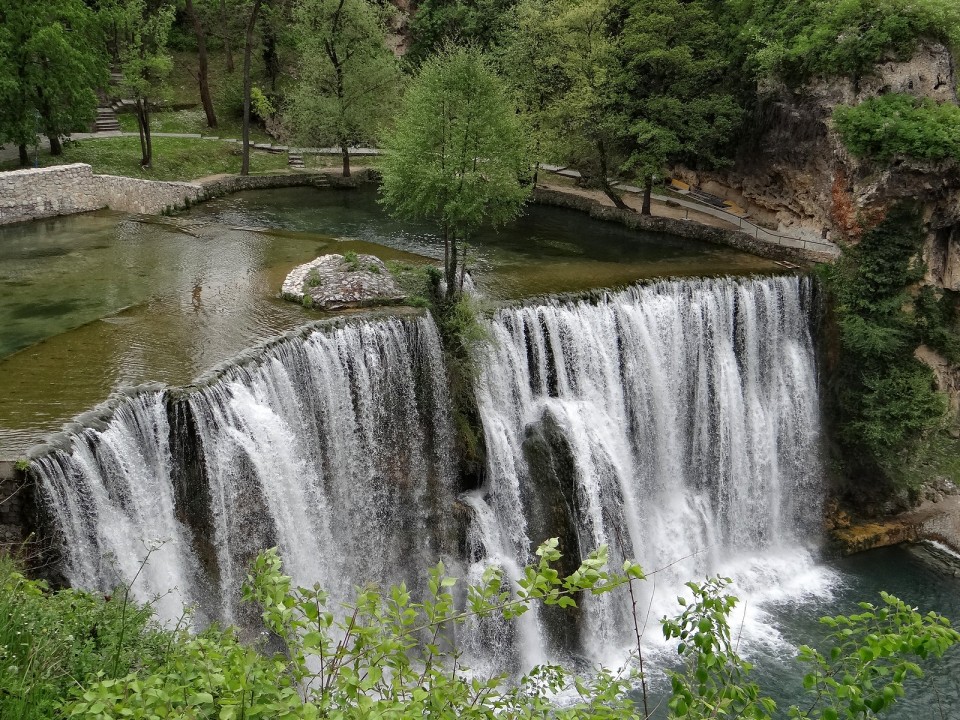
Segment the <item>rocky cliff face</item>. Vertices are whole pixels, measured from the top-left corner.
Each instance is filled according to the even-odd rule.
[[[960,291],[960,163],[935,164],[903,161],[886,168],[855,159],[846,151],[832,127],[832,112],[839,104],[852,105],[889,91],[933,98],[939,102],[957,102],[954,60],[946,46],[928,41],[908,60],[883,62],[870,77],[821,79],[793,92],[783,88],[770,88],[749,135],[755,140],[743,143],[733,168],[718,172],[699,172],[677,167],[675,175],[748,207],[758,221],[773,228],[814,237],[844,238],[857,235],[861,224],[881,215],[894,201],[912,198],[922,203],[930,232],[925,253],[929,268],[929,282]]]

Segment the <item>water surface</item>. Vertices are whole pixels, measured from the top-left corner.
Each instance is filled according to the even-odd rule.
[[[174,218],[128,215],[106,211],[0,228],[0,457],[15,457],[77,415],[101,403],[115,390],[148,382],[184,384],[255,343],[324,315],[277,299],[282,279],[295,266],[326,252],[372,252],[384,258],[423,262],[442,257],[442,243],[428,224],[396,223],[377,205],[375,192],[295,188],[241,193],[206,203]],[[738,251],[660,234],[638,233],[567,210],[532,207],[514,225],[476,237],[467,261],[482,288],[495,297],[511,298],[626,284],[642,278],[673,275],[721,275],[775,270],[774,264]]]

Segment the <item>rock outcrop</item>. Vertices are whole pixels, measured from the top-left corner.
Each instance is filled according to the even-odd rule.
[[[921,202],[929,230],[925,255],[929,268],[928,281],[952,290],[960,290],[960,163],[927,163],[904,160],[881,166],[855,159],[845,149],[833,128],[832,115],[837,105],[854,105],[871,97],[890,92],[905,93],[942,102],[957,102],[954,60],[946,45],[925,41],[909,61],[890,60],[877,66],[870,77],[821,79],[797,90],[769,88],[749,135],[753,139],[742,146],[732,169],[708,173],[676,167],[674,175],[748,208],[759,223],[786,232],[798,232],[805,237],[840,239],[858,235],[861,223],[881,216],[890,205],[905,198]]]
[[[344,255],[334,254],[321,256],[310,262],[297,267],[289,273],[282,286],[281,294],[283,298],[317,309],[334,310],[401,303],[405,297],[382,261],[373,255],[348,253]]]

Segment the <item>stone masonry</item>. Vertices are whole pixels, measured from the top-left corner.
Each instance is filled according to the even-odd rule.
[[[220,175],[202,182],[170,182],[94,174],[89,164],[72,164],[45,168],[0,172],[0,225],[109,208],[116,211],[145,214],[158,214],[167,209],[178,209],[193,203],[239,190],[309,185],[327,186],[331,183],[325,173],[287,173],[242,177],[234,175]]]

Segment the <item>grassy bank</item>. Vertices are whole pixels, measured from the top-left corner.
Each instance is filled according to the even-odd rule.
[[[205,139],[158,137],[153,138],[154,156],[153,168],[146,170],[140,167],[140,146],[138,137],[124,136],[92,139],[68,143],[62,156],[52,157],[45,151],[39,154],[39,166],[44,167],[73,163],[86,163],[91,165],[95,173],[117,175],[146,179],[187,181],[222,173],[235,174],[241,172],[240,144]],[[251,150],[250,162],[251,174],[273,172],[289,169],[287,153],[274,154]],[[339,157],[308,155],[303,157],[307,170],[328,167],[339,167]],[[0,171],[16,170],[20,167],[15,159],[0,163]],[[354,165],[361,166],[362,162],[354,158]]]

